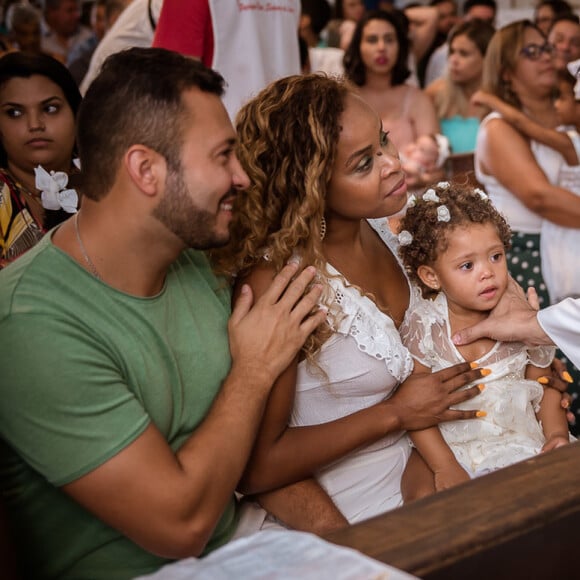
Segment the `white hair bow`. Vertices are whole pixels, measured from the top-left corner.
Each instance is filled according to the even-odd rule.
[[[78,204],[78,195],[74,189],[66,189],[68,182],[68,175],[64,172],[56,172],[52,171],[49,173],[40,165],[35,168],[35,187],[41,191],[41,199],[42,205],[45,209],[54,210],[62,209],[68,213],[76,213]]]

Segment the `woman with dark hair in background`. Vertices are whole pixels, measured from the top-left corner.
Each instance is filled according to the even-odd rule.
[[[64,220],[74,208],[66,203],[58,203],[57,190],[67,185],[63,175],[54,177],[61,184],[52,192],[54,198],[44,197],[36,186],[35,168],[40,165],[47,172],[63,172],[65,176],[73,170],[73,155],[75,144],[75,118],[81,99],[77,86],[66,67],[51,57],[41,54],[35,55],[13,52],[0,58],[0,267],[4,266],[37,243],[46,231]]]
[[[417,141],[419,137],[427,135],[436,136],[440,131],[433,104],[429,98],[419,89],[406,83],[410,73],[408,66],[409,41],[407,35],[408,28],[405,16],[398,11],[387,12],[381,11],[370,11],[358,22],[352,41],[344,57],[345,76],[357,86],[359,95],[379,114],[385,130],[398,150],[403,152],[407,146]],[[414,175],[408,175],[410,185],[416,186],[438,179],[442,174],[421,172]]]

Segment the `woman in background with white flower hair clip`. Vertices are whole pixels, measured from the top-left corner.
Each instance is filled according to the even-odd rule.
[[[60,63],[47,55],[33,55],[16,52],[0,57],[0,269],[39,242],[46,231],[63,221],[75,210],[72,190],[66,190],[69,173],[75,170],[73,164],[75,141],[75,118],[81,99],[78,89],[68,70]],[[39,183],[34,170],[39,167],[41,178]],[[46,192],[41,194],[38,185]],[[65,189],[63,197],[61,189]]]
[[[545,451],[567,444],[570,440],[559,390],[543,387],[556,350],[551,347],[528,348],[522,343],[502,343],[483,338],[465,347],[456,347],[450,338],[455,331],[485,319],[507,289],[509,278],[505,252],[510,247],[511,232],[505,220],[494,207],[482,190],[445,183],[428,190],[407,212],[401,223],[401,256],[409,274],[424,296],[417,298],[415,309],[405,320],[400,330],[403,341],[415,359],[414,373],[435,372],[463,361],[474,361],[489,372],[479,383],[482,394],[476,401],[463,403],[458,408],[477,409],[479,419],[450,423],[410,433],[411,439],[430,469],[425,471],[424,493],[442,490]]]

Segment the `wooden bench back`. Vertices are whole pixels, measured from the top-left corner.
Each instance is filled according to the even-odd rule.
[[[580,549],[580,441],[408,505],[394,511],[328,535],[327,540],[354,548],[374,558],[427,580],[512,580],[521,578],[546,580],[580,578],[576,555]]]

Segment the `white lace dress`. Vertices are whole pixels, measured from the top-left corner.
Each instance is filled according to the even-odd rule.
[[[317,361],[327,374],[328,380],[304,361],[300,363],[298,369],[296,398],[291,420],[291,426],[315,425],[335,420],[371,406],[389,397],[401,381],[407,378],[412,371],[413,363],[411,356],[401,341],[399,333],[392,320],[377,308],[373,301],[363,295],[356,289],[347,285],[342,277],[330,279],[334,293],[334,305],[339,307],[344,315],[339,321],[337,331],[322,347]],[[397,432],[352,453],[317,473],[319,481],[351,524],[366,519],[402,505],[400,482],[411,448],[407,436],[402,432]],[[385,220],[368,220],[370,224],[393,253],[397,256],[397,240],[390,231]],[[329,265],[329,273],[340,276],[338,272]]]
[[[476,382],[486,384],[485,390],[476,398],[458,405],[458,409],[483,410],[488,413],[485,418],[445,423],[440,425],[441,432],[460,464],[474,477],[531,457],[540,451],[545,441],[545,437],[535,415],[543,394],[543,388],[538,382],[525,379],[525,367],[529,362],[539,367],[548,367],[554,356],[555,349],[551,347],[541,347],[529,349],[522,343],[505,343],[497,342],[487,354],[477,360],[479,365],[492,371],[490,375]],[[451,340],[447,303],[445,295],[440,293],[434,301],[424,300],[418,296],[414,299],[415,309],[407,317],[401,329],[401,336],[414,358],[434,372],[465,361]]]

